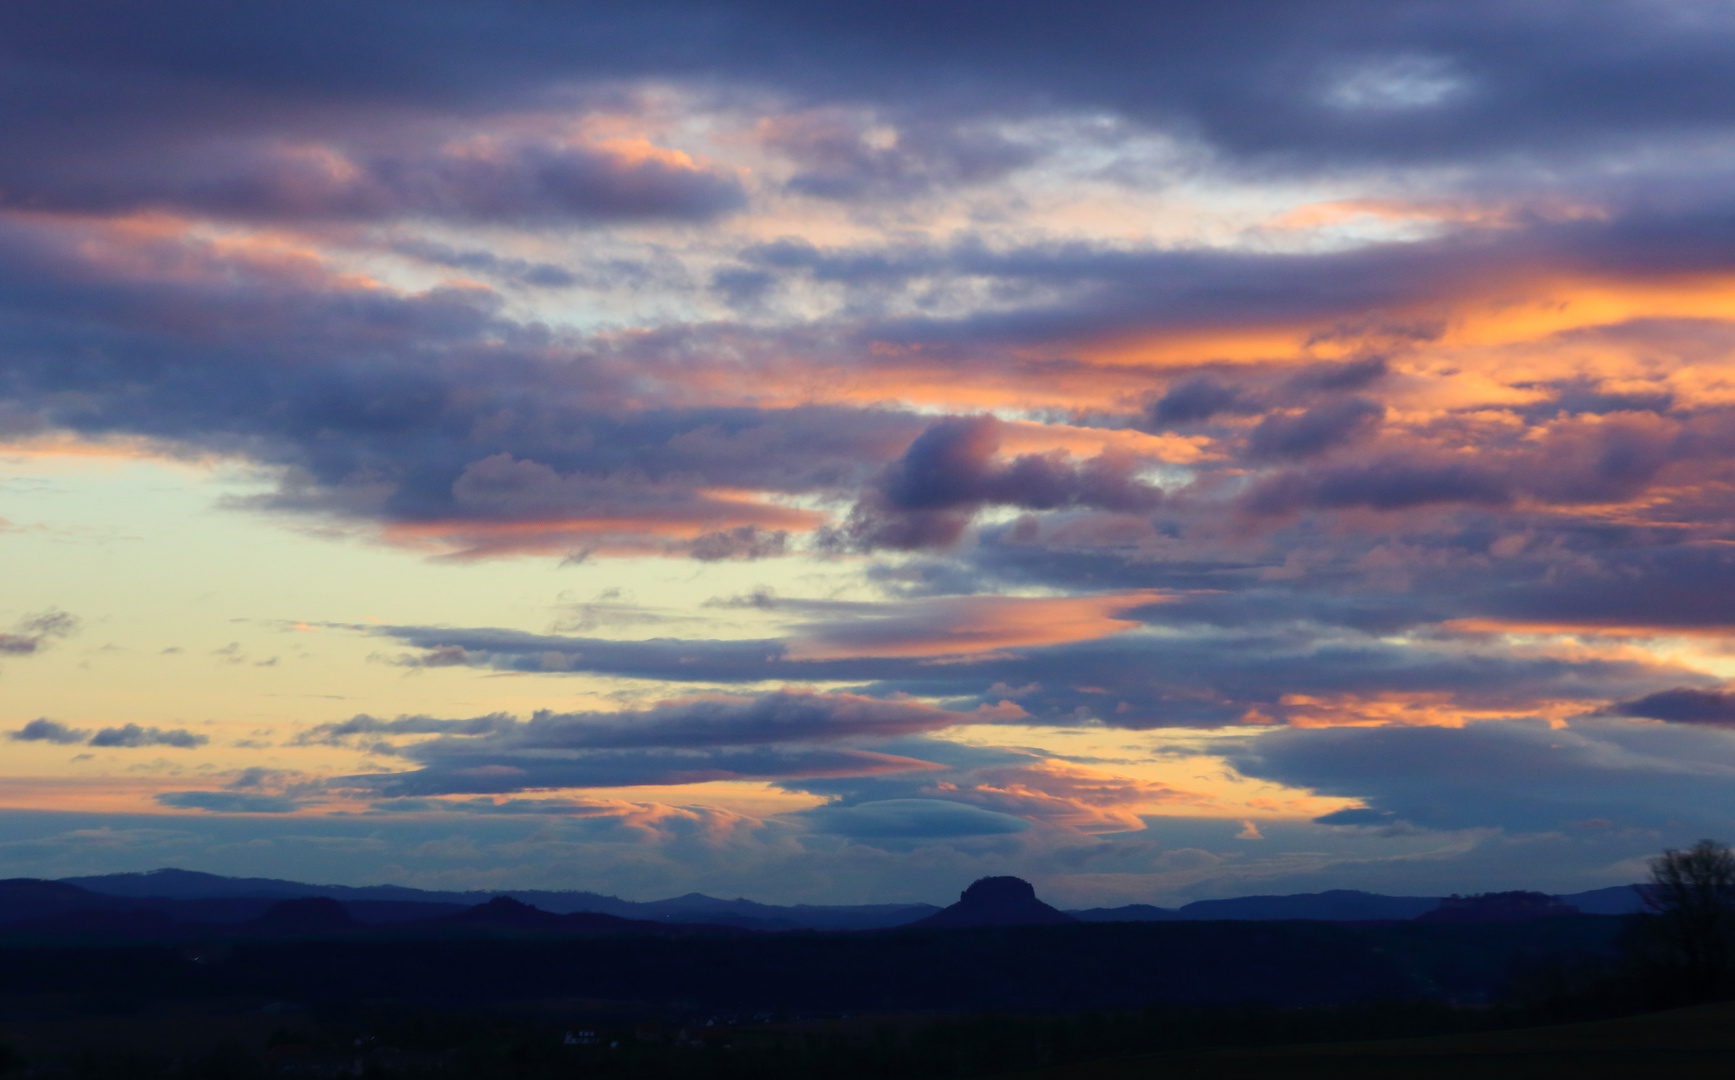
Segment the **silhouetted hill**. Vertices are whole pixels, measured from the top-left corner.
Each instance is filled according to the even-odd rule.
[[[556,938],[597,935],[652,935],[666,937],[671,935],[700,934],[735,936],[751,932],[733,926],[677,923],[648,920],[632,920],[602,913],[582,912],[562,914],[544,911],[506,896],[500,896],[463,911],[433,919],[395,925],[381,930],[382,935],[396,939],[430,936],[446,939],[498,935]]]
[[[1278,896],[1254,896],[1226,899],[1196,901],[1183,906],[1176,914],[1184,919],[1235,920],[1279,920],[1364,921],[1412,919],[1438,906],[1441,900],[1436,897],[1393,897],[1353,890],[1331,890],[1319,893]]]
[[[1172,921],[1182,918],[1178,911],[1146,904],[1132,904],[1110,908],[1095,908],[1079,910],[1070,910],[1065,912],[1082,922],[1129,922]]]
[[[979,879],[961,893],[960,902],[908,925],[912,928],[979,927],[1064,924],[1078,922],[1074,918],[1040,901],[1030,883],[1016,877],[1000,876]]]
[[[59,882],[105,896],[218,904],[225,902],[252,905],[246,913],[222,918],[208,911],[209,921],[238,922],[258,917],[271,900],[322,895],[344,902],[359,921],[379,924],[426,917],[399,905],[441,904],[441,915],[463,910],[502,895],[556,914],[591,912],[631,919],[687,924],[725,925],[754,930],[867,930],[903,925],[940,909],[930,904],[819,905],[777,906],[742,899],[726,900],[695,893],[659,901],[637,902],[585,891],[519,890],[485,891],[430,891],[398,886],[350,886],[314,885],[277,879],[237,878],[173,869],[72,878]]]
[[[66,878],[62,882],[104,895],[178,900],[228,898],[268,898],[283,899],[313,896],[327,896],[337,899],[415,900],[426,899],[421,890],[391,885],[360,888],[341,886],[323,886],[269,878],[237,878],[172,868],[164,868],[146,872],[124,873]]]
[[[1645,910],[1639,886],[1625,885],[1562,895],[1559,899],[1586,914],[1607,915],[1629,914]]]
[[[0,880],[0,923],[39,919],[82,910],[115,910],[136,906],[63,882],[24,878]]]
[[[556,915],[587,912],[652,922],[728,926],[757,931],[878,929],[912,924],[941,910],[930,904],[823,905],[769,905],[740,898],[727,900],[696,893],[650,902],[637,902],[585,891],[522,890],[453,892],[420,890],[401,886],[326,886],[263,878],[234,878],[168,868],[151,872],[72,878],[57,882],[20,881],[0,882],[0,923],[74,909],[165,910],[176,922],[241,923],[257,919],[277,900],[323,895],[342,902],[356,922],[377,925],[421,920],[462,911],[502,895]],[[1385,896],[1351,889],[1315,893],[1202,900],[1174,909],[1138,904],[1065,913],[1085,922],[1205,920],[1263,921],[1293,919],[1355,922],[1413,918],[1439,906],[1441,898]],[[1642,909],[1638,892],[1629,885],[1564,895],[1561,900],[1587,914],[1625,914]]]
[[[1547,894],[1527,891],[1509,891],[1468,896],[1451,896],[1443,899],[1440,906],[1417,917],[1419,922],[1520,922],[1542,918],[1579,915],[1579,909]]]
[[[321,934],[358,929],[361,925],[350,914],[340,902],[327,897],[301,897],[277,902],[257,919],[244,925],[245,930],[281,935]]]
[[[1085,922],[1203,920],[1266,921],[1296,919],[1347,922],[1414,919],[1439,909],[1445,898],[1383,895],[1354,890],[1334,890],[1316,893],[1244,897],[1195,901],[1174,910],[1142,904],[1067,912]],[[1640,894],[1634,886],[1618,886],[1560,896],[1559,901],[1583,914],[1606,915],[1630,914],[1643,910]],[[1550,914],[1570,913],[1556,910]]]

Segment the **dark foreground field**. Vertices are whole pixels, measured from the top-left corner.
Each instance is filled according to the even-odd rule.
[[[0,1072],[5,1080],[267,1080],[277,1076],[360,1077],[370,1080],[784,1080],[936,1080],[1064,1069],[1054,1077],[1506,1075],[1496,1068],[1608,1067],[1663,1062],[1674,1076],[1699,1066],[1680,1049],[1724,1044],[1657,1031],[1658,1018],[1610,1022],[1563,1035],[1509,1030],[1564,1016],[1608,1015],[1634,1004],[1585,993],[1617,965],[1625,919],[1577,916],[1508,923],[1107,923],[757,935],[727,928],[593,925],[490,904],[469,915],[416,927],[387,928],[266,918],[236,927],[113,930],[104,924],[19,928],[0,940]],[[1425,1037],[1445,1043],[1358,1042]]]
[[[1553,1080],[1631,1080],[1638,1077],[1666,1077],[1677,1080],[1735,1076],[1735,1004],[1722,1003],[1594,1022],[1433,1037],[1132,1056],[1022,1074],[1028,1080],[1160,1080],[1169,1076],[1203,1080],[1413,1080]]]
[[[685,1002],[698,1009],[830,1015],[867,1012],[1066,1011],[1139,1008],[1152,1003],[1233,1004],[1256,1000],[1293,1008],[1385,999],[1494,1001],[1528,968],[1555,958],[1612,956],[1623,921],[1613,917],[1573,917],[1516,924],[1135,923],[892,931],[852,934],[608,934],[577,937],[558,932],[466,926],[466,937],[381,937],[377,930],[151,943],[0,946],[0,997],[44,995],[319,1002],[367,1000],[468,1008],[513,999],[566,997],[656,1003]]]
[[[1424,1009],[1262,1011],[1258,1008],[1159,1011],[1138,1014],[1047,1016],[1012,1015],[865,1017],[795,1022],[724,1017],[720,1024],[648,1022],[596,1002],[543,1002],[492,1013],[441,1013],[370,1008],[343,1011],[227,1014],[182,1007],[135,1014],[0,1022],[0,1037],[10,1049],[0,1069],[11,1080],[266,1080],[286,1076],[419,1080],[575,1080],[584,1076],[628,1080],[915,1080],[998,1076],[1026,1080],[1162,1080],[1169,1077],[1233,1080],[1535,1078],[1728,1077],[1735,1057],[1735,1005],[1724,1003],[1576,1024],[1474,1031],[1424,1037],[1222,1046],[1280,1035],[1474,1025],[1488,1019]],[[1115,1053],[1115,1041],[1157,1028],[1186,1048],[1141,1054]],[[1040,1063],[1070,1056],[1074,1063],[1043,1069]],[[575,1023],[556,1018],[561,1013],[592,1017]]]

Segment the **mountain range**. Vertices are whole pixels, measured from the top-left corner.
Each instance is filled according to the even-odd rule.
[[[0,924],[42,918],[72,911],[152,911],[179,923],[238,924],[261,918],[278,901],[319,896],[340,902],[348,918],[359,924],[376,926],[452,916],[502,897],[550,915],[596,914],[644,924],[696,924],[756,931],[823,930],[870,930],[913,925],[957,925],[958,914],[934,922],[943,909],[926,903],[859,905],[768,905],[745,899],[722,899],[696,893],[644,903],[590,892],[541,890],[435,891],[388,885],[362,887],[319,885],[267,878],[236,878],[179,869],[162,869],[148,872],[76,877],[53,881],[26,879],[0,882]],[[1173,909],[1141,904],[1060,912],[1028,895],[1031,911],[1010,921],[1039,922],[1073,919],[1083,922],[1223,921],[1312,920],[1334,922],[1410,920],[1440,908],[1447,898],[1389,896],[1353,890],[1201,900]],[[1642,907],[1634,887],[1618,886],[1560,896],[1559,901],[1585,914],[1626,914]],[[1024,904],[1024,899],[996,894],[1000,906]],[[1029,886],[1015,878],[983,880],[1016,883],[1027,891]]]

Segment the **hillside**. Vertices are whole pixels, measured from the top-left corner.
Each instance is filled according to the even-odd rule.
[[[1576,1080],[1627,1080],[1639,1076],[1664,1076],[1679,1080],[1729,1076],[1735,1056],[1735,1003],[1728,1002],[1594,1022],[1422,1038],[1137,1056],[1020,1074],[1026,1080],[1138,1080],[1171,1075],[1208,1080],[1407,1080],[1535,1080],[1558,1077]]]

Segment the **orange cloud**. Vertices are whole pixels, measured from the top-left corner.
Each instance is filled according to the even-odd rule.
[[[1267,715],[1261,714],[1248,721],[1256,723],[1284,723],[1297,728],[1415,726],[1460,728],[1473,721],[1506,718],[1516,715],[1541,716],[1557,721],[1585,712],[1584,701],[1527,700],[1521,703],[1469,704],[1450,692],[1385,692],[1364,694],[1352,693],[1313,696],[1297,694],[1284,695]]]
[[[1215,804],[1211,796],[1154,782],[1100,772],[1052,761],[1037,765],[985,770],[968,789],[942,782],[926,792],[962,799],[988,808],[1087,833],[1131,832],[1145,827],[1140,814],[1159,806],[1199,808]]]
[[[1137,620],[1121,617],[1125,611],[1170,600],[1169,594],[1151,590],[1097,596],[1028,598],[1001,596],[981,596],[921,601],[891,606],[891,614],[815,625],[804,628],[787,653],[790,659],[813,660],[865,657],[937,659],[999,653],[1007,650],[1090,640],[1121,633],[1140,625]]]

